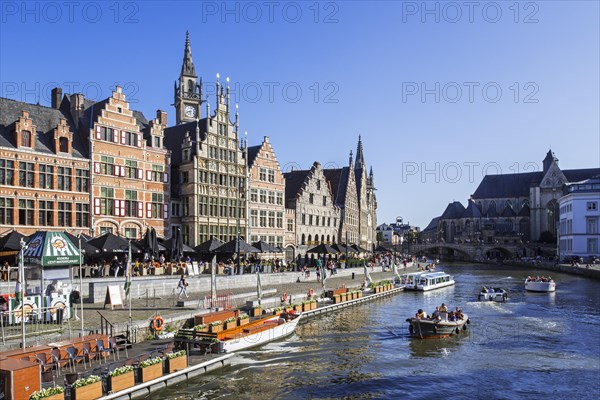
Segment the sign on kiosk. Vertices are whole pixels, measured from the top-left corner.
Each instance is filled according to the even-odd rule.
[[[119,305],[124,308],[120,290],[120,286],[108,286],[107,289],[105,298],[104,307],[108,304],[111,306],[111,310],[114,310],[114,307]]]

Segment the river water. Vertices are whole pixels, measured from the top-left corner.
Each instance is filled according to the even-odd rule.
[[[524,292],[524,280],[527,275],[548,275],[547,271],[535,271],[514,267],[483,265],[450,265],[438,269],[455,275],[456,286],[425,293],[407,292],[308,320],[298,326],[294,335],[282,340],[240,353],[230,360],[232,365],[182,384],[153,394],[151,398],[190,399],[381,399],[431,399],[448,397],[454,399],[538,399],[547,397],[554,399],[590,399],[600,397],[600,282],[581,277],[563,274],[551,274],[557,283],[557,292],[553,294]],[[458,337],[425,340],[409,339],[406,320],[422,307],[429,313],[443,302],[452,307],[459,305],[472,321],[467,332]],[[503,304],[476,301],[481,285],[501,287],[510,290],[510,300]]]

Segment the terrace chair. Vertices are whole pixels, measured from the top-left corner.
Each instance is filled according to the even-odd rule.
[[[117,355],[117,357],[120,361],[120,352],[121,350],[125,350],[126,354],[126,358],[127,356],[128,358],[127,343],[124,339],[121,339],[117,337],[110,337],[109,340],[109,347],[114,351],[116,351]]]
[[[36,354],[35,357],[41,368],[41,371],[44,372],[50,371],[51,372],[54,367],[55,367],[59,368],[58,364],[53,361],[52,357],[49,357],[47,353],[42,352]]]
[[[96,353],[100,355],[103,355],[106,363],[106,356],[107,352],[109,354],[114,351],[110,348],[108,349],[104,347],[104,342],[102,339],[98,339],[97,341],[96,339]]]
[[[70,359],[68,358],[63,358],[61,352],[59,348],[55,348],[51,351],[50,355],[54,364],[58,365],[57,366],[58,375],[60,375],[61,368],[66,365],[70,365]]]
[[[100,355],[102,355],[102,351],[98,350],[98,348],[97,347],[94,351],[90,342],[84,342],[82,345],[82,349],[84,356],[86,356],[90,364],[91,367],[92,363],[92,360],[96,358],[100,360]]]
[[[67,347],[66,351],[68,355],[70,364],[75,371],[76,367],[76,362],[83,360],[84,365],[84,369],[87,369],[87,365],[85,359],[85,355],[78,355],[78,350],[76,347],[72,346],[68,348]]]

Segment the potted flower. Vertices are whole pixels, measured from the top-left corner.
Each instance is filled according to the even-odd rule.
[[[199,332],[203,332],[207,333],[209,330],[209,326],[206,324],[200,324],[193,327],[194,331]]]
[[[262,307],[258,306],[254,307],[253,307],[251,311],[251,316],[256,317],[261,316],[262,314]]]
[[[337,304],[341,302],[341,296],[338,294],[334,295],[333,298],[334,304]]]
[[[218,320],[209,323],[209,329],[211,333],[214,333],[221,332],[223,329],[222,321]]]
[[[75,381],[71,387],[71,400],[90,400],[97,399],[102,397],[102,385],[101,378],[96,375],[92,375],[86,378],[81,378]]]
[[[224,327],[225,330],[231,329],[237,327],[237,321],[236,317],[230,317],[225,320]]]
[[[55,386],[57,387],[52,387],[40,390],[33,393],[29,398],[29,400],[39,400],[43,399],[48,400],[64,400],[64,388],[60,386]]]
[[[301,312],[302,310],[302,304],[297,303],[293,305],[293,309],[296,311]]]
[[[187,359],[185,350],[181,350],[179,351],[166,354],[166,370],[168,373],[172,373],[178,370],[181,370],[187,368]]]
[[[109,386],[110,390],[114,393],[131,387],[135,385],[134,370],[133,366],[127,365],[122,367],[114,369],[113,371],[109,372]]]
[[[238,319],[238,325],[241,326],[248,324],[249,320],[249,315],[247,314],[241,314]]]
[[[163,375],[162,357],[154,357],[140,362],[138,372],[138,377],[139,382],[144,383],[151,380],[159,378]]]
[[[317,308],[317,301],[315,299],[311,299],[310,302],[310,309],[313,310]]]
[[[222,353],[224,351],[223,346],[223,342],[221,341],[217,338],[213,338],[211,341],[211,353],[216,354]]]
[[[347,299],[347,293],[345,292],[340,294],[341,300],[343,302],[345,302]]]
[[[283,308],[281,307],[275,307],[273,310],[273,315],[278,315],[282,314],[283,310]]]

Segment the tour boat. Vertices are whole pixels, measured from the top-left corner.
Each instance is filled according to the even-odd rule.
[[[438,272],[422,273],[415,277],[412,284],[406,284],[404,287],[405,290],[423,291],[428,291],[444,287],[451,286],[455,284],[455,282],[452,276],[446,273],[440,271]]]
[[[222,342],[223,346],[222,350],[227,353],[243,350],[270,342],[291,335],[295,329],[302,316],[301,312],[299,315],[294,315],[287,321],[279,316],[273,316],[248,323],[247,325],[241,326],[233,330],[227,330],[222,332],[217,335],[218,339]]]
[[[556,289],[556,283],[550,278],[536,278],[528,277],[525,281],[525,288],[527,291],[540,292],[554,292]]]
[[[426,272],[420,271],[422,272],[417,272],[404,274],[400,276],[399,277],[398,283],[400,287],[404,287],[405,288],[409,286],[414,286],[415,284],[418,280],[421,275],[425,273]]]
[[[478,297],[479,301],[484,301],[505,302],[508,298],[508,291],[504,289],[500,288],[489,288],[483,287]]]
[[[467,314],[463,314],[463,318],[455,321],[451,321],[444,319],[422,319],[414,317],[406,320],[409,324],[409,332],[411,337],[423,339],[424,338],[442,338],[458,334],[467,330],[467,324],[471,324]]]

